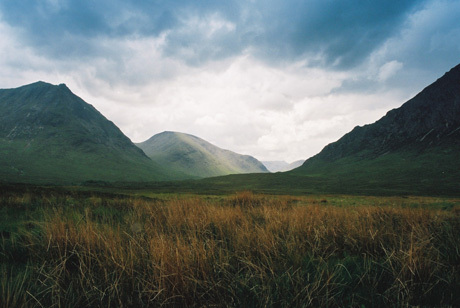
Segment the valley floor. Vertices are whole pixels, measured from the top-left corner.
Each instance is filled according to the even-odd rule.
[[[147,197],[119,195],[99,192],[20,188],[4,189],[0,197],[0,307],[198,307],[207,306],[230,307],[367,307],[456,306],[460,300],[460,198],[342,196],[338,195],[280,196],[254,194],[249,191],[220,196],[204,195],[151,194]]]

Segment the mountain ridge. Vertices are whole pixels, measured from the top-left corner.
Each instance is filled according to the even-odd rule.
[[[390,110],[379,121],[360,127],[356,127],[338,140],[326,146],[321,152],[310,158],[301,166],[289,172],[292,175],[328,179],[330,187],[336,185],[338,190],[349,192],[369,190],[410,191],[414,193],[430,191],[436,194],[443,193],[460,192],[460,65],[457,65],[400,107]]]
[[[172,166],[177,170],[195,177],[208,177],[239,173],[262,172],[268,172],[264,165],[252,156],[239,154],[228,150],[222,149],[196,136],[184,133],[168,131],[164,131],[151,137],[147,141],[135,144],[144,151],[151,159],[166,165]]]
[[[417,140],[421,150],[440,143],[451,143],[460,144],[460,91],[460,64],[459,64],[398,108],[388,111],[385,116],[372,124],[356,127],[337,141],[328,145],[317,155],[325,159],[333,160],[341,158],[365,149],[372,149],[372,153],[368,153],[369,157],[376,157],[390,151],[405,147],[408,143],[413,145]],[[457,91],[453,90],[456,86]]]
[[[194,192],[202,184],[210,191],[238,189],[251,189],[267,192],[323,193],[386,194],[460,195],[460,64],[448,72],[398,108],[392,109],[376,122],[355,128],[336,141],[328,145],[319,153],[305,161],[303,165],[291,171],[273,174],[241,174],[173,184],[178,187],[188,187]],[[114,124],[103,117],[94,107],[73,101],[56,106],[56,101],[51,100],[52,108],[46,112],[46,107],[34,105],[33,100],[38,97],[50,99],[54,96],[42,88],[51,86],[61,99],[74,94],[63,84],[55,86],[39,82],[22,87],[14,100],[31,102],[21,105],[11,104],[10,89],[0,91],[0,179],[24,179],[32,171],[36,173],[34,179],[42,183],[54,180],[74,183],[82,180],[80,176],[69,179],[58,170],[76,171],[61,162],[51,172],[52,176],[44,177],[39,176],[51,171],[46,167],[69,148],[78,148],[78,153],[66,158],[77,165],[82,156],[97,157],[90,167],[109,169],[108,180],[127,178],[107,167],[106,160],[112,161],[111,167],[123,165],[133,157],[135,169],[125,168],[124,172],[136,172],[128,179],[141,181],[194,178],[198,177],[196,171],[186,174],[179,168],[164,169],[165,160],[155,164],[145,153],[134,145]],[[193,147],[208,142],[189,134],[165,132],[171,134],[178,134],[177,142],[187,151],[178,153],[173,158],[183,162],[185,157],[191,159],[184,168],[191,168],[195,157],[208,157],[212,152]],[[65,114],[77,114],[79,128],[76,132],[72,130],[72,118],[66,118]],[[41,166],[33,165],[34,154],[46,163]],[[102,117],[104,124],[95,130],[92,125]],[[21,160],[31,162],[33,168],[28,170],[24,164],[18,164]],[[128,144],[130,155],[126,156],[122,144]],[[88,135],[88,131],[97,131],[96,136]],[[90,180],[102,180],[93,176]],[[45,116],[37,115],[42,110]],[[32,91],[35,86],[40,91]],[[231,151],[219,149],[226,153]],[[151,172],[157,173],[153,178]]]
[[[3,156],[0,160],[2,178],[9,181],[49,183],[78,183],[86,181],[131,181],[168,180],[176,176],[153,162],[123,134],[117,126],[107,119],[93,107],[74,94],[65,84],[55,85],[40,81],[12,89],[0,89],[0,152]]]

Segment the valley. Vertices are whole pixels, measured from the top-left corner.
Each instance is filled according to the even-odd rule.
[[[0,308],[298,308],[460,308],[460,0],[362,1],[283,0],[279,1],[180,1],[0,0]]]
[[[0,92],[0,307],[288,307],[369,307],[456,306],[459,301],[460,265],[460,65],[456,67],[400,107],[390,111],[375,123],[356,128],[309,159],[290,164],[281,161],[261,162],[253,157],[222,149],[196,136],[169,131],[156,134],[144,142],[135,144],[93,107],[75,95],[64,85],[57,86],[40,82]]]
[[[57,185],[72,185],[144,188],[174,191],[217,191],[232,192],[250,189],[259,192],[288,194],[317,193],[371,194],[384,195],[460,195],[460,119],[460,66],[456,66],[413,98],[400,107],[390,111],[377,122],[353,129],[337,141],[326,146],[321,152],[305,161],[294,162],[292,167],[282,162],[271,162],[274,171],[289,170],[284,172],[269,173],[266,167],[254,157],[222,149],[196,136],[175,132],[162,132],[141,143],[135,145],[118,128],[95,109],[75,95],[64,85],[55,86],[40,82],[14,89],[0,90],[0,114],[1,118],[0,135],[0,182]]]

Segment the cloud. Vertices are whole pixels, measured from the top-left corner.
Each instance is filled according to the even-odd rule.
[[[370,62],[378,67],[387,62],[395,61],[402,64],[405,68],[398,72],[399,77],[393,79],[388,86],[395,87],[405,87],[414,92],[422,83],[426,85],[438,78],[445,72],[460,62],[460,23],[457,22],[460,15],[460,0],[433,0],[426,3],[418,10],[409,16],[395,35],[387,39],[384,44],[370,55]]]
[[[322,55],[320,65],[340,67],[351,67],[357,64],[395,32],[408,14],[412,12],[417,5],[418,1],[400,1],[396,2],[380,1],[362,1],[358,4],[354,1],[289,1],[289,3],[280,0],[261,7],[262,23],[265,31],[261,37],[263,47],[268,47],[272,53],[271,57],[284,57],[298,58],[306,55],[317,54]]]
[[[389,78],[394,75],[400,70],[402,69],[403,65],[401,62],[396,61],[391,61],[385,63],[385,64],[381,66],[378,73],[377,80],[381,82],[385,81]]]
[[[460,1],[435,0],[425,1],[361,1],[358,6],[356,1],[282,0],[227,1],[55,0],[0,0],[0,87],[15,87],[40,80],[56,84],[66,83],[73,92],[92,104],[134,141],[138,142],[164,130],[174,130],[194,134],[221,147],[267,160],[294,160],[307,158],[317,153],[327,144],[336,140],[355,126],[373,122],[385,114],[389,109],[397,107],[459,62],[460,46]]]
[[[23,39],[48,56],[68,58],[103,54],[106,50],[99,47],[99,40],[109,37],[128,39],[134,37],[165,38],[165,43],[162,47],[163,56],[176,57],[190,64],[199,65],[211,60],[218,60],[239,55],[245,52],[273,63],[283,63],[287,60],[295,62],[315,55],[317,64],[343,68],[355,66],[393,35],[405,20],[423,1],[361,1],[358,5],[355,1],[285,0],[255,1],[142,1],[102,0],[98,1],[84,0],[75,1],[69,0],[38,1],[32,0],[1,1],[0,8],[7,23],[23,30]]]
[[[226,63],[210,63],[200,68],[193,67],[184,69],[180,75],[160,85],[154,82],[140,88],[136,92],[130,87],[117,86],[115,91],[107,85],[98,85],[98,90],[105,90],[93,100],[94,95],[86,93],[82,96],[89,102],[96,103],[98,109],[117,124],[122,130],[136,142],[144,141],[153,135],[166,130],[186,132],[203,138],[223,148],[269,160],[284,159],[291,161],[308,158],[321,150],[326,144],[331,142],[358,124],[362,125],[376,120],[387,111],[388,105],[392,108],[401,102],[399,93],[390,91],[368,95],[354,93],[340,94],[330,94],[334,88],[341,87],[343,81],[351,77],[347,74],[338,72],[333,73],[315,68],[305,68],[300,62],[282,69],[270,67],[251,57],[243,56]],[[120,103],[115,104],[113,96],[119,97]],[[374,105],[384,105],[380,109]]]

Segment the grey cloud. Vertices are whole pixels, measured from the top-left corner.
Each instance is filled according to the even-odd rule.
[[[336,92],[351,92],[369,93],[379,90],[403,89],[407,93],[415,94],[434,81],[460,62],[460,23],[457,22],[460,15],[460,1],[439,1],[435,0],[426,3],[404,21],[400,29],[371,54],[371,63],[365,61],[363,67],[358,69],[364,71],[374,65],[377,70],[386,63],[394,61],[401,63],[402,69],[386,80],[372,79],[372,76],[355,79],[346,80],[341,89],[337,89]]]
[[[307,55],[321,55],[322,60],[318,64],[341,68],[351,67],[367,56],[398,29],[409,13],[413,12],[424,1],[354,1],[292,0],[246,1],[241,0],[225,1],[194,1],[178,0],[174,1],[104,0],[96,1],[84,0],[39,1],[35,0],[4,0],[0,4],[3,19],[11,25],[21,28],[25,31],[25,40],[46,54],[58,57],[67,57],[87,55],[97,55],[101,52],[96,45],[101,37],[158,36],[163,33],[167,33],[164,55],[178,57],[191,64],[198,65],[207,61],[229,57],[248,50],[256,56],[274,63],[301,59]],[[236,26],[233,30],[208,37],[196,29],[188,28],[187,17],[194,16],[199,19],[205,19],[214,14]]]
[[[256,56],[272,63],[282,63],[289,61],[301,60],[309,56],[319,56],[320,61],[308,64],[342,68],[347,68],[355,66],[390,37],[396,33],[409,15],[421,7],[424,1],[400,1],[396,2],[380,1],[333,1],[274,0],[270,1],[249,2],[239,5],[240,15],[229,15],[229,21],[236,24],[235,32],[223,33],[217,38],[204,38],[198,33],[190,31],[188,35],[172,32],[168,39],[168,44],[166,51],[170,54],[175,54],[177,50],[184,48],[191,50],[194,57],[186,60],[201,62],[211,59],[233,55],[248,49]]]
[[[439,76],[447,70],[458,64],[460,57],[460,23],[458,22],[460,14],[460,1],[457,0],[453,1],[432,1],[408,20],[404,31],[388,42],[387,50],[387,56],[405,63],[405,67],[430,71]]]
[[[292,1],[287,5],[282,1],[274,1],[274,5],[265,7],[262,12],[264,18],[266,32],[263,38],[265,46],[284,46],[280,48],[272,48],[274,55],[267,55],[274,57],[286,55],[297,58],[306,53],[314,53],[323,55],[323,65],[345,67],[355,65],[369,54],[397,30],[405,19],[418,5],[417,1],[349,1]]]

